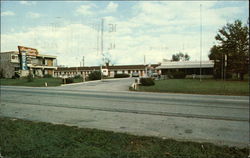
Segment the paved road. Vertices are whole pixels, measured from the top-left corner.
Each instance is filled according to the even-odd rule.
[[[1,86],[1,97],[0,116],[4,116],[28,119],[33,120],[63,124],[74,125],[81,127],[95,128],[120,132],[125,132],[140,135],[144,135],[155,136],[165,138],[173,138],[179,140],[190,140],[200,142],[210,142],[223,145],[246,147],[249,141],[249,98],[242,96],[195,95],[187,94],[130,92],[126,90],[132,79],[124,79],[120,80],[110,80],[107,82],[94,82],[86,84],[78,84],[69,86],[40,88],[22,87]]]

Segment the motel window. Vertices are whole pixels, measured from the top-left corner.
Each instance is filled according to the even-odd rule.
[[[20,68],[19,67],[15,67],[15,71],[18,71]]]

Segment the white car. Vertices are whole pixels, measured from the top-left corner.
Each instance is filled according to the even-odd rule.
[[[132,77],[139,77],[139,73],[135,72],[133,72],[132,75]]]

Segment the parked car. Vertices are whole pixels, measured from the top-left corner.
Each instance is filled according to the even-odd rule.
[[[139,73],[135,72],[133,72],[132,75],[132,77],[139,77]]]

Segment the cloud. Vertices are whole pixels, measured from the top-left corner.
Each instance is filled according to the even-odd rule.
[[[85,4],[83,5],[82,5],[76,9],[76,13],[82,15],[92,15],[94,12],[91,10],[96,7],[94,4]]]
[[[33,12],[28,12],[27,15],[27,17],[34,19],[38,19],[38,18],[42,17],[42,14],[37,13]]]
[[[1,16],[14,16],[16,14],[14,12],[10,11],[3,11],[5,12],[1,12]]]
[[[158,63],[164,58],[170,59],[172,55],[181,51],[190,55],[192,60],[200,60],[200,3],[202,3],[203,29],[203,46],[202,59],[207,60],[209,51],[215,40],[214,38],[219,28],[226,24],[228,19],[235,20],[234,18],[244,14],[242,7],[232,6],[228,6],[214,7],[218,3],[214,1],[198,2],[182,2],[176,1],[172,2],[135,2],[133,7],[127,9],[132,14],[126,15],[100,14],[108,10],[113,11],[117,10],[118,5],[111,2],[101,10],[102,7],[87,3],[79,6],[76,10],[77,14],[86,15],[101,15],[105,19],[104,40],[104,53],[109,53],[111,57],[111,62],[115,64],[143,64],[144,54],[148,63]],[[62,25],[42,26],[31,28],[25,32],[17,33],[12,32],[7,34],[2,34],[1,49],[5,51],[16,49],[17,45],[22,45],[37,48],[41,53],[54,55],[58,56],[58,62],[60,65],[79,66],[82,56],[85,56],[85,65],[99,65],[101,62],[101,55],[97,51],[97,42],[98,36],[100,41],[96,28],[91,27],[86,24],[82,24],[78,21],[70,22],[64,21]],[[109,24],[116,24],[116,32],[109,32]],[[87,20],[86,16],[82,16],[82,21]],[[113,43],[116,48],[109,49]]]
[[[58,26],[57,25],[55,29],[54,26],[42,26],[31,28],[25,31],[26,32],[14,33],[2,34],[1,38],[6,40],[1,40],[1,51],[5,51],[16,50],[18,45],[22,45],[30,47],[37,48],[41,54],[47,54],[54,55],[58,56],[58,63],[61,65],[79,66],[82,56],[85,56],[86,60],[86,65],[95,65],[99,63],[99,56],[97,56],[96,45],[96,33],[94,29],[86,25],[80,24],[69,24],[64,26]]]
[[[109,4],[107,6],[105,11],[108,12],[115,12],[117,10],[118,6],[118,4],[117,3],[109,2]]]
[[[37,3],[34,1],[20,1],[20,4],[29,6],[34,5]]]

